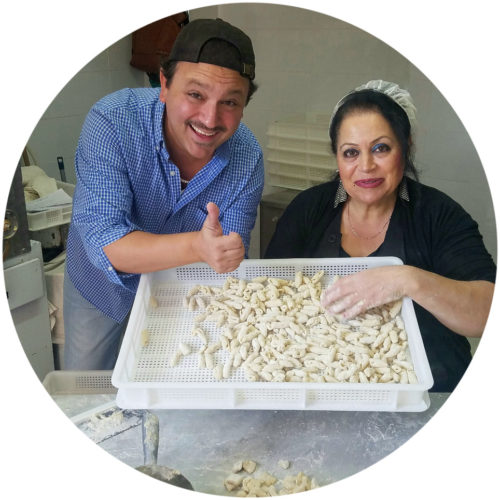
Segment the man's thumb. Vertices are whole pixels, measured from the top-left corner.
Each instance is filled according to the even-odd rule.
[[[218,219],[219,215],[219,209],[217,205],[213,202],[209,202],[206,207],[207,209],[207,216],[204,223],[204,227],[213,231],[216,231],[222,234],[222,229]]]

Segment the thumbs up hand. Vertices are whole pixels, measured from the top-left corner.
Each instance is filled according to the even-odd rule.
[[[219,219],[219,207],[210,201],[207,205],[207,216],[203,225],[194,243],[195,250],[199,256],[201,261],[206,263],[218,273],[225,273],[230,272],[236,269],[244,258],[245,251],[243,243],[239,234],[232,232],[228,235],[224,235]]]
[[[208,237],[211,233],[214,237],[224,235],[218,218],[219,216],[219,209],[215,203],[209,202],[206,207],[207,209],[207,216],[203,225],[202,231],[206,231]]]

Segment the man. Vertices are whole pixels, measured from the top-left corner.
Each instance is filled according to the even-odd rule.
[[[105,97],[92,108],[85,121],[77,148],[75,163],[77,178],[67,249],[67,260],[64,290],[65,352],[64,369],[113,369],[118,354],[119,344],[136,292],[140,274],[197,262],[205,262],[217,272],[226,273],[236,269],[247,253],[264,182],[262,151],[253,134],[240,122],[245,107],[254,91],[255,61],[251,40],[239,29],[219,19],[203,19],[190,22],[180,32],[167,61],[160,68],[160,89],[125,89]]]

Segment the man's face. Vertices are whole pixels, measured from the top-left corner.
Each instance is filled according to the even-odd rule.
[[[215,149],[231,137],[238,127],[241,120],[249,89],[249,81],[236,71],[218,66],[204,63],[177,62],[176,71],[168,86],[164,75],[160,73],[161,86],[160,100],[166,104],[166,112],[164,129],[167,148],[173,160],[179,168],[200,169],[212,159]]]

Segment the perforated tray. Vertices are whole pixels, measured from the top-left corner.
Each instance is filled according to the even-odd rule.
[[[183,299],[195,284],[222,285],[229,275],[247,280],[260,276],[274,277],[293,280],[298,269],[309,277],[324,269],[323,285],[327,286],[336,275],[346,275],[371,267],[402,264],[399,259],[391,257],[370,258],[245,260],[234,273],[217,274],[209,266],[201,264],[185,266],[141,276],[139,287],[112,379],[113,385],[118,388],[117,403],[123,408],[209,408],[276,409],[351,410],[422,411],[430,405],[427,392],[433,382],[411,300],[404,298],[402,314],[408,336],[409,349],[418,380],[417,384],[310,383],[288,382],[247,382],[242,369],[233,370],[232,377],[217,381],[210,369],[200,370],[196,355],[183,356],[176,367],[170,367],[170,360],[178,348],[180,342],[187,342],[196,352],[199,347],[191,333],[196,312],[190,312],[183,305]],[[203,326],[211,343],[218,339],[220,331],[213,323],[205,322]],[[140,334],[145,328],[149,333],[149,343],[143,347]],[[229,353],[219,350],[214,356],[222,364]],[[150,304],[151,295],[159,303],[154,309]]]
[[[116,393],[116,389],[112,384],[111,380],[112,372],[107,370],[83,371],[74,371],[57,370],[48,373],[43,381],[43,386],[51,395],[92,394],[111,394]]]
[[[27,215],[29,230],[32,231],[39,231],[69,223],[71,221],[72,209],[72,205],[67,206],[63,206],[50,209],[40,212],[28,212]],[[55,181],[58,188],[62,188],[69,196],[73,197],[75,185],[59,181]]]

